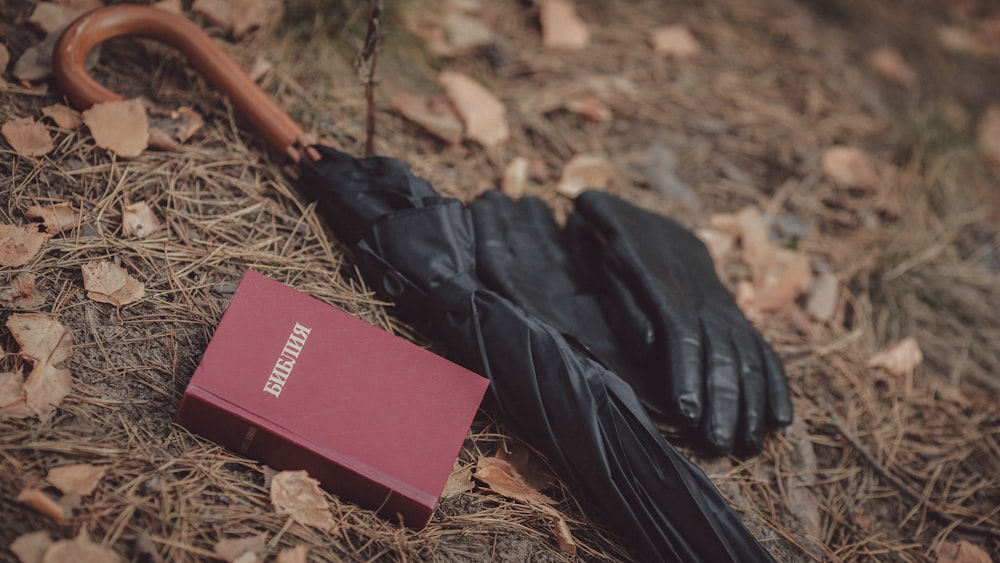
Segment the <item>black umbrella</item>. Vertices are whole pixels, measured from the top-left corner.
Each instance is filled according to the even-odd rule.
[[[217,86],[223,89],[263,132],[272,145],[297,159],[302,193],[317,201],[335,235],[352,250],[365,279],[397,304],[404,314],[437,321],[436,328],[456,360],[491,379],[491,392],[506,421],[547,458],[584,500],[588,513],[615,529],[644,560],[722,561],[769,560],[770,556],[755,540],[702,471],[676,451],[658,432],[629,385],[565,340],[561,333],[482,285],[475,275],[474,235],[469,210],[458,200],[441,197],[426,180],[413,176],[403,162],[389,158],[358,159],[328,147],[307,146],[307,137],[195,26],[180,16],[134,6],[113,6],[87,14],[68,28],[54,52],[57,80],[72,102],[82,108],[117,96],[94,82],[82,65],[91,47],[113,37],[136,34],[156,38],[178,47]]]

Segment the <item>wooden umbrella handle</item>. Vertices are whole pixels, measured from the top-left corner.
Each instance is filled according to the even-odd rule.
[[[265,138],[271,147],[297,161],[311,140],[294,120],[285,112],[198,26],[182,16],[151,7],[134,5],[112,5],[88,12],[69,25],[61,35],[53,50],[53,70],[57,85],[76,109],[84,110],[96,103],[125,99],[96,82],[86,69],[85,60],[90,50],[108,40],[129,35],[157,40],[181,51],[191,64],[215,87],[226,95],[237,108]]]

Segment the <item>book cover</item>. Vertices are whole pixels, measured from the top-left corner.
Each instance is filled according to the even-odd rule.
[[[246,272],[231,300],[183,396],[176,418],[178,424],[231,450],[279,470],[305,470],[331,492],[415,528],[423,527],[431,516],[489,382],[462,367],[279,282],[251,270]]]

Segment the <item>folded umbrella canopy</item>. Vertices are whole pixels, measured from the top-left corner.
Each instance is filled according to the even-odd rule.
[[[83,67],[88,50],[113,37],[136,35],[158,39],[176,47],[217,87],[223,90],[277,150],[297,161],[301,192],[316,201],[336,237],[351,249],[364,278],[412,319],[435,319],[435,329],[455,360],[489,378],[492,393],[505,421],[546,457],[583,500],[588,514],[615,530],[643,560],[708,561],[712,562],[770,560],[768,552],[756,541],[703,472],[663,440],[629,384],[571,344],[555,329],[484,286],[475,275],[475,241],[470,212],[460,201],[440,196],[426,180],[414,176],[402,161],[381,157],[358,159],[328,147],[316,145],[196,26],[181,16],[137,6],[111,6],[86,14],[69,26],[57,44],[54,59],[57,82],[73,104],[82,109],[102,101],[122,98],[98,85]]]

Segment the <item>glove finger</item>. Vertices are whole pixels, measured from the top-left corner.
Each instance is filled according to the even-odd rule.
[[[698,333],[697,323],[683,324],[667,320],[668,359],[669,373],[661,374],[669,379],[670,410],[676,413],[680,423],[689,427],[695,427],[700,423],[705,409],[703,374],[703,337]],[[660,377],[658,373],[653,376]]]
[[[782,362],[773,349],[763,338],[759,337],[760,346],[765,364],[765,370],[767,385],[768,409],[768,418],[771,423],[781,426],[791,424],[793,417],[793,411],[787,379]]]
[[[768,404],[766,379],[763,360],[756,336],[751,332],[741,330],[733,333],[733,341],[737,355],[739,379],[741,389],[739,446],[750,454],[760,451],[764,440],[766,413]]]
[[[735,442],[740,410],[740,382],[738,376],[738,363],[736,353],[727,331],[722,324],[710,320],[704,324],[705,336],[704,340],[707,354],[705,402],[705,436],[710,446],[722,454],[732,451]]]

